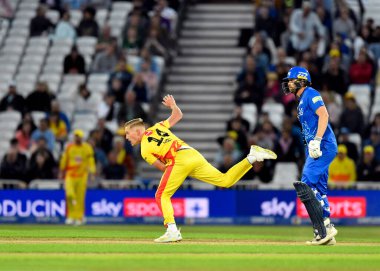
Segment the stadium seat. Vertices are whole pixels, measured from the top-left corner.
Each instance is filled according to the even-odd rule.
[[[159,78],[161,78],[162,74],[164,71],[165,65],[165,61],[163,57],[159,56],[153,56],[154,62],[155,60],[158,65],[159,69],[158,74],[159,72]]]
[[[19,73],[34,73],[38,74],[40,72],[41,68],[41,64],[29,64],[27,65],[21,65],[19,68]]]
[[[12,23],[12,27],[19,28],[24,28],[29,27],[30,21],[30,20],[22,18],[16,18]]]
[[[348,135],[348,140],[356,145],[358,153],[361,153],[361,146],[362,142],[360,134],[356,133],[352,133]]]
[[[216,187],[214,185],[207,183],[196,180],[192,180],[194,181],[191,181],[191,188],[194,190],[215,190]]]
[[[129,13],[132,9],[133,8],[133,4],[130,2],[113,2],[112,5],[112,10],[114,11],[121,10],[125,12],[125,13]]]
[[[45,112],[37,111],[32,111],[31,114],[34,122],[37,126],[39,124],[40,120],[46,118],[46,114]]]
[[[9,148],[10,147],[10,143],[9,140],[4,140],[0,139],[0,158],[2,162],[3,157]]]
[[[28,45],[30,46],[34,45],[35,46],[46,46],[46,48],[49,44],[49,38],[47,37],[31,37],[29,40]]]
[[[9,35],[10,37],[15,36],[24,37],[28,37],[29,35],[29,29],[27,28],[11,28],[10,32],[9,30]]]
[[[32,180],[29,184],[29,189],[50,189],[55,190],[60,189],[63,187],[63,183],[59,180],[57,179],[50,180],[42,179],[34,179],[36,180]]]
[[[108,87],[107,83],[96,83],[92,82],[87,84],[87,88],[89,89],[91,93],[95,93],[104,94],[107,92]]]
[[[82,18],[82,12],[79,10],[70,10],[70,22],[74,25],[72,26],[77,27],[79,24]]]
[[[62,74],[52,73],[44,73],[40,75],[39,78],[40,81],[53,82],[60,83],[62,78],[61,75]]]
[[[94,37],[84,36],[86,37],[79,37],[76,41],[77,46],[79,47],[94,46],[96,45],[97,41],[98,40]]]
[[[41,44],[42,45],[29,45],[26,49],[25,53],[28,55],[38,55],[45,56],[47,53],[47,45],[45,48],[45,46]]]
[[[26,1],[23,1],[19,4],[18,9],[22,11],[25,10],[35,10],[39,5],[39,1],[37,0],[30,0]]]
[[[69,47],[71,48],[74,43],[75,42],[71,39],[61,39],[57,40],[54,40],[53,47]]]
[[[270,115],[269,113],[269,118],[272,123],[277,129],[281,130],[283,121],[284,114],[272,113]]]
[[[13,122],[8,120],[3,120],[1,121],[0,122],[0,129],[1,131],[6,130],[14,131],[17,128],[18,124],[17,122]]]
[[[370,122],[372,122],[373,121],[376,114],[379,113],[380,113],[380,103],[376,103],[372,108],[370,118]]]
[[[255,129],[257,121],[257,108],[255,104],[251,103],[249,104],[243,104],[242,107],[242,117],[246,119],[250,124],[250,130],[252,131]]]
[[[47,64],[43,66],[43,73],[50,73],[48,72],[58,73],[58,74],[63,72],[63,67],[62,62],[60,65],[54,64]]]
[[[10,82],[13,78],[13,73],[0,73],[0,81],[6,82]]]
[[[85,77],[84,75],[76,74],[71,74],[67,75],[64,75],[63,78],[63,83],[68,83],[77,84],[77,85],[85,83],[86,78]]]
[[[6,44],[2,49],[2,53],[5,54],[9,54],[20,55],[22,54],[24,50],[24,46],[22,45],[18,45]]]
[[[49,54],[50,55],[59,55],[64,56],[70,53],[71,49],[71,47],[69,46],[54,46],[50,49]]]
[[[90,74],[88,78],[88,83],[95,83],[93,84],[100,83],[107,83],[109,79],[109,74],[107,73],[92,73],[94,74]]]
[[[14,136],[14,130],[2,130],[2,132],[0,134],[0,141],[7,141],[9,142]]]
[[[57,24],[59,20],[60,15],[58,11],[54,10],[51,10],[51,9],[46,12],[46,17],[50,19],[50,20],[53,24]]]
[[[18,73],[16,76],[16,82],[22,82],[31,83],[35,84],[36,83],[37,75],[36,73]]]
[[[23,9],[25,10],[20,10],[17,12],[16,13],[16,19],[19,18],[25,19],[29,19],[29,20],[33,18],[36,14],[36,13],[35,9],[30,10],[28,9]],[[27,30],[29,30],[28,28]]]
[[[47,84],[49,89],[49,92],[55,95],[59,92],[60,88],[60,83],[51,81],[46,81]]]
[[[101,188],[108,189],[141,189],[141,190],[145,189],[145,187],[144,183],[138,180],[103,180],[99,183],[101,187]]]
[[[17,68],[18,65],[14,63],[10,63],[7,65],[0,65],[0,73],[9,73],[14,74],[16,72]]]
[[[353,93],[358,104],[362,110],[365,117],[365,119],[367,119],[369,115],[369,111],[371,103],[371,90],[369,85],[365,84],[351,84],[348,89],[348,91]]]
[[[102,28],[105,24],[108,14],[108,10],[106,9],[98,9],[96,13],[96,17],[95,18],[100,28]]]
[[[21,113],[17,111],[7,111],[3,112],[0,112],[0,121],[6,121],[19,123],[21,120]]]
[[[294,162],[278,162],[275,166],[274,174],[273,179],[271,184],[276,185],[277,185],[281,188],[293,188],[292,182],[300,180],[299,179],[299,170],[297,164]]]
[[[269,118],[273,124],[273,125],[279,129],[281,129],[282,121],[283,123],[284,108],[283,104],[278,103],[274,103],[270,102],[271,103],[265,103],[262,108],[262,111],[268,113],[269,117]]]
[[[13,45],[21,46],[25,46],[26,42],[27,42],[27,38],[25,37],[12,36],[12,37],[7,38],[5,42],[5,45],[15,46]]]
[[[43,61],[44,61],[44,57],[43,55],[33,54],[28,54],[24,56],[22,60],[22,64],[20,65],[42,65]]]
[[[96,114],[90,113],[79,113],[74,115],[74,122],[89,122],[95,125],[97,122],[97,118]]]
[[[18,92],[26,98],[34,89],[35,85],[33,82],[16,82]]]
[[[58,65],[63,67],[63,63],[64,59],[65,56],[62,54],[58,54],[60,55],[49,55],[46,60],[46,65]]]
[[[65,113],[70,120],[72,119],[75,109],[75,106],[73,102],[69,101],[62,103],[61,104],[61,100],[57,100],[60,102],[60,107],[63,112],[65,112]]]

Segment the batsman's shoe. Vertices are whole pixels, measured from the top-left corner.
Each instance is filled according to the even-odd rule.
[[[263,161],[266,159],[277,159],[277,155],[272,151],[261,147],[256,145],[252,145],[249,152],[248,157],[252,157],[254,161],[262,162]]]
[[[305,242],[307,243],[305,244],[312,245],[335,245],[336,243],[336,241],[335,236],[336,236],[338,232],[336,228],[335,229],[334,224],[331,223],[329,218],[328,218],[324,220],[324,223],[326,228],[326,232],[327,234],[325,238],[321,238],[319,235],[315,235],[315,237],[313,240]]]
[[[167,230],[164,235],[163,235],[153,241],[157,243],[162,243],[177,242],[182,240],[182,236],[180,232],[180,230],[175,231],[171,231]]]
[[[320,245],[333,246],[331,245],[336,245],[337,241],[336,243],[336,240],[334,236],[333,238],[326,242],[326,243]],[[306,241],[306,244],[309,245],[317,245],[315,244],[314,244],[317,240],[316,241],[317,237],[314,238],[314,239],[310,241]]]

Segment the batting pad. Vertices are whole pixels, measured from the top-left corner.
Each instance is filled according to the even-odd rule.
[[[317,229],[320,237],[323,238],[326,236],[326,229],[324,225],[323,214],[323,210],[321,205],[311,188],[307,184],[298,181],[293,183],[298,197],[305,206],[310,218],[313,225],[314,229]]]

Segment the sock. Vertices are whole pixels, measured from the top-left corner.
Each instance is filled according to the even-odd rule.
[[[331,213],[330,211],[330,207],[327,196],[326,195],[322,195],[322,199],[324,203],[323,208],[323,215],[325,218],[329,218]]]
[[[329,218],[330,216],[330,208],[328,200],[326,195],[321,196],[321,195],[317,189],[313,188],[312,189],[313,191],[316,196],[317,199],[320,203],[322,207],[323,211],[323,217],[325,218]]]
[[[178,231],[177,227],[175,223],[169,223],[167,224],[168,228],[168,231],[174,232]]]
[[[254,164],[252,163],[256,162],[256,157],[252,155],[248,155],[247,158],[250,164]]]

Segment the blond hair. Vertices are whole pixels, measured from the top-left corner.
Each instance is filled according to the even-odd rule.
[[[124,127],[129,129],[136,126],[145,126],[145,124],[141,118],[136,118],[138,119],[133,119],[129,121],[127,121],[124,125]]]

